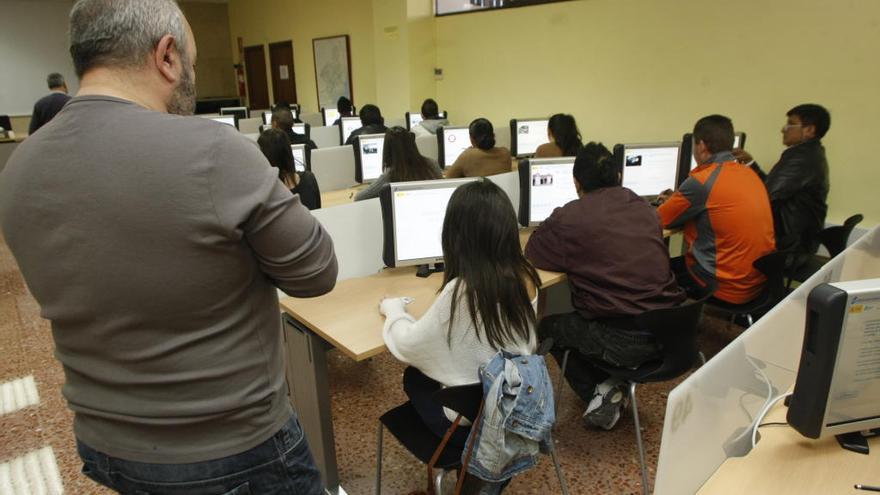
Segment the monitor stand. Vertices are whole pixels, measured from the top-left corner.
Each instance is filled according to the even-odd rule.
[[[421,278],[425,278],[429,277],[433,273],[440,273],[444,271],[444,263],[436,263],[434,264],[426,264],[418,265],[416,276]]]
[[[840,445],[843,449],[862,454],[867,455],[869,454],[869,448],[867,438],[880,435],[880,428],[869,430],[865,432],[854,432],[837,435],[835,437]]]

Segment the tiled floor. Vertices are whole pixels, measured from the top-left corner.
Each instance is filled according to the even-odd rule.
[[[45,456],[47,446],[54,454],[65,494],[101,494],[109,492],[82,476],[72,433],[72,417],[61,394],[63,376],[60,366],[53,356],[53,346],[48,322],[40,318],[39,307],[28,292],[12,257],[5,245],[0,240],[0,384],[32,376],[37,388],[39,403],[0,415],[0,466],[13,463],[16,458],[31,454],[31,462],[15,466],[32,466]],[[405,400],[400,385],[403,367],[387,353],[366,362],[356,363],[337,352],[332,352],[329,361],[335,431],[341,478],[349,495],[371,494],[375,470],[375,443],[377,419],[382,413]],[[605,433],[581,427],[580,415],[585,405],[566,387],[555,434],[560,460],[572,494],[640,494],[638,461],[631,416],[625,416],[615,430]],[[406,453],[390,436],[386,436],[383,475],[384,494],[405,494],[423,489],[425,484],[425,468]],[[664,383],[639,387],[641,417],[650,465],[656,465],[667,393],[676,383]],[[537,468],[514,479],[505,494],[554,494],[560,491],[549,457],[543,458]],[[700,346],[710,357],[741,331],[711,317],[705,317]],[[558,370],[553,364],[551,371],[555,381]],[[0,495],[11,489],[0,484]]]

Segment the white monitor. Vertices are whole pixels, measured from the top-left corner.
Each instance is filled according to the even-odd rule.
[[[540,224],[552,213],[555,208],[563,206],[569,202],[578,199],[573,176],[574,157],[564,157],[565,158],[532,159],[520,163],[518,171],[520,182],[520,199],[519,220],[522,226],[532,226]]]
[[[245,119],[249,118],[249,113],[247,107],[242,106],[240,107],[223,107],[219,110],[221,115],[234,115],[238,120]]]
[[[235,117],[232,115],[226,115],[228,116],[212,117],[210,120],[216,121],[225,124],[235,127]]]
[[[291,145],[291,149],[294,160],[295,170],[298,172],[303,172],[310,169],[308,162],[309,154],[307,153],[306,144],[295,144]]]
[[[408,266],[443,262],[443,255],[441,237],[447,206],[456,187],[478,179],[470,179],[438,180],[396,183],[392,183],[384,189],[380,195],[382,207],[385,238],[383,253],[383,258],[387,266]]]
[[[302,135],[307,135],[306,124],[304,123],[296,123],[292,126],[292,130],[296,133]]]
[[[333,108],[328,108],[326,107],[322,109],[322,113],[324,121],[324,126],[330,126],[341,116],[337,109]]]
[[[268,126],[272,124],[271,123],[273,112],[269,111],[263,111],[262,114],[263,124]]]
[[[361,122],[360,117],[342,117],[340,123],[340,143],[345,144],[348,139],[350,135],[353,131],[363,127]]]
[[[408,112],[406,116],[407,116],[407,123],[408,127],[407,128],[411,130],[413,128],[417,125],[424,120],[419,112]]]
[[[355,180],[359,183],[370,182],[378,178],[383,173],[383,155],[385,134],[369,134],[358,136],[356,145],[355,162]]]
[[[629,144],[623,145],[623,162],[621,168],[623,186],[628,188],[640,196],[647,197],[655,196],[667,189],[676,189],[677,183],[680,142],[669,142],[667,143],[641,144]]]
[[[745,133],[739,132],[734,134],[734,140],[733,149],[743,149],[745,138]],[[689,150],[691,163],[690,164],[690,170],[692,170],[698,166],[696,160],[693,156],[693,152],[691,147],[688,147]]]
[[[548,142],[548,131],[549,119],[514,119],[510,121],[511,131],[511,143],[512,153],[516,156],[524,156],[533,155],[540,145]]]
[[[468,127],[452,127],[444,126],[437,132],[438,140],[438,157],[440,161],[440,166],[444,168],[453,164],[462,152],[471,146],[469,131]]]

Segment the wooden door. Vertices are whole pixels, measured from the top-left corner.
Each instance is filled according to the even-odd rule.
[[[295,76],[293,61],[293,48],[292,41],[285,41],[276,43],[269,44],[271,77],[272,77],[273,93],[274,103],[285,101],[289,103],[297,103]]]
[[[249,102],[249,108],[254,109],[265,109],[269,108],[268,84],[267,80],[266,71],[265,53],[263,45],[244,47],[246,77],[247,79],[247,90]]]

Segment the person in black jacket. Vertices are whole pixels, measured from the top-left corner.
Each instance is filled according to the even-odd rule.
[[[384,134],[389,130],[384,124],[384,119],[379,108],[376,105],[368,104],[363,106],[359,115],[363,127],[354,130],[344,144],[349,145],[354,145],[357,136],[364,134]]]
[[[830,128],[830,114],[824,107],[814,104],[802,104],[791,109],[787,114],[787,123],[782,127],[783,143],[787,148],[769,174],[765,174],[749,154],[741,150],[733,150],[739,161],[751,166],[765,182],[771,203],[778,249],[794,248],[796,252],[803,254],[813,254],[818,247],[817,233],[823,229],[827,210],[827,196],[830,188],[828,166],[825,150],[821,140]]]
[[[291,111],[287,104],[282,105],[280,104],[273,109],[271,123],[272,127],[282,130],[286,133],[291,144],[306,144],[310,150],[318,149],[316,144],[306,136],[295,132],[293,128],[295,120]]]
[[[58,73],[48,74],[47,83],[51,93],[36,102],[33,110],[29,128],[29,134],[34,134],[41,127],[50,121],[63,107],[71,98],[68,94],[68,89],[63,76]]]

